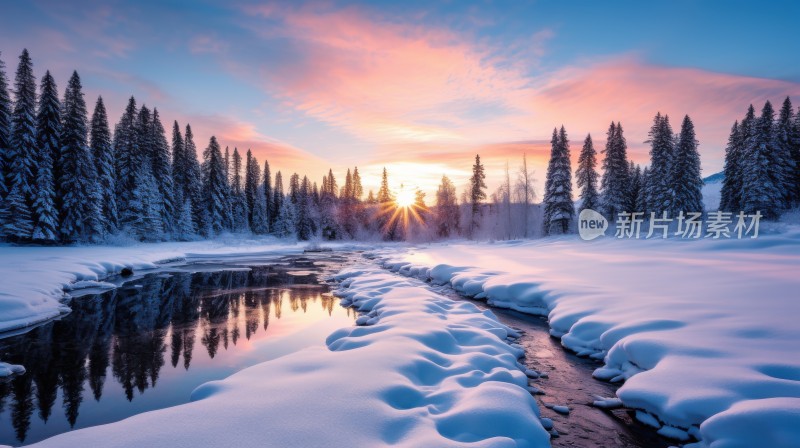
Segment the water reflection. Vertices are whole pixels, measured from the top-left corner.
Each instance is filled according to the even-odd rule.
[[[242,368],[322,341],[331,330],[352,323],[354,317],[327,293],[327,287],[319,284],[314,272],[293,272],[279,266],[260,266],[248,271],[232,271],[152,275],[104,294],[80,297],[72,302],[73,312],[61,320],[42,326],[22,335],[0,340],[0,360],[26,366],[27,374],[0,381],[0,444],[30,443],[70,429],[114,421],[147,410],[187,402],[191,389],[209,380],[222,378]],[[163,387],[165,393],[145,394],[148,390],[159,386],[166,371],[169,385]],[[54,409],[60,398],[62,410]]]

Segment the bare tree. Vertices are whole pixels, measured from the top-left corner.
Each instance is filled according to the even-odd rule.
[[[533,170],[529,170],[527,162],[527,158],[525,153],[523,153],[523,159],[518,174],[518,178],[515,187],[518,202],[522,203],[523,209],[523,237],[529,237],[529,218],[530,208],[532,204],[536,199],[536,193],[534,187],[534,174]],[[506,174],[508,178],[508,170]]]

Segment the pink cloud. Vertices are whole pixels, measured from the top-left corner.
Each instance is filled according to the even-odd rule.
[[[484,120],[467,116],[488,106],[505,114],[511,98],[526,88],[528,81],[518,68],[500,68],[491,62],[490,49],[478,47],[450,30],[408,23],[400,23],[353,9],[333,10],[317,6],[298,9],[271,7],[255,8],[248,12],[279,22],[277,26],[259,27],[257,31],[262,38],[288,37],[302,49],[302,59],[266,69],[262,74],[268,90],[282,99],[286,105],[307,115],[339,127],[364,140],[375,142],[469,141],[475,137],[476,123]],[[545,42],[549,33],[532,37],[533,42]]]
[[[603,138],[611,120],[622,122],[632,157],[638,162],[647,163],[649,149],[644,143],[655,113],[669,114],[674,129],[677,133],[684,115],[689,114],[695,125],[706,174],[711,174],[721,168],[724,148],[731,125],[743,116],[748,105],[752,103],[759,109],[767,99],[779,104],[787,96],[800,97],[800,84],[777,80],[718,73],[691,68],[669,67],[646,64],[634,58],[627,57],[581,67],[565,68],[551,75],[537,92],[530,109],[543,111],[552,123],[564,123],[574,142],[580,141],[588,131],[596,138]],[[536,128],[536,133],[545,130]]]

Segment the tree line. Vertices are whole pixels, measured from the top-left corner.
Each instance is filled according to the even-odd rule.
[[[0,57],[0,240],[57,244],[114,242],[118,237],[146,241],[188,240],[231,232],[301,239],[431,239],[458,236],[507,239],[570,232],[576,212],[568,135],[564,126],[553,131],[542,204],[536,204],[535,178],[524,153],[514,180],[507,162],[501,187],[487,196],[485,167],[476,154],[469,182],[458,196],[456,184],[443,175],[432,205],[426,205],[424,193],[416,189],[411,206],[399,205],[384,168],[378,193],[364,190],[358,168],[348,169],[341,187],[331,169],[319,184],[306,176],[272,173],[268,160],[261,164],[250,150],[224,147],[212,136],[200,157],[190,123],[183,127],[174,121],[169,141],[157,109],[138,104],[133,96],[112,131],[102,97],[98,97],[90,117],[77,71],[72,73],[62,99],[49,70],[40,80],[38,92],[30,54],[22,50],[11,90]],[[674,133],[668,116],[658,113],[649,132],[650,165],[643,168],[629,160],[622,124],[611,122],[607,135],[601,177],[591,134],[585,137],[574,176],[580,194],[577,212],[591,207],[611,218],[624,211],[676,215],[680,212],[703,212],[698,144],[691,119],[685,115],[679,133]],[[800,113],[795,114],[787,97],[777,119],[768,101],[757,118],[751,105],[744,119],[734,124],[726,151],[721,211],[759,211],[770,219],[800,200]]]
[[[628,160],[626,143],[621,123],[612,122],[608,130],[602,165],[602,177],[597,170],[597,154],[590,134],[585,138],[578,160],[575,183],[580,190],[577,211],[594,208],[613,220],[622,212],[641,212],[644,218],[674,218],[681,213],[704,212],[700,160],[693,122],[688,115],[683,118],[679,133],[674,133],[668,116],[657,113],[649,132],[650,164],[643,168]],[[758,117],[750,104],[743,121],[734,123],[726,149],[723,181],[719,211],[752,214],[759,212],[767,219],[776,219],[786,210],[800,203],[800,111],[795,114],[789,97],[786,97],[777,120],[771,103],[767,101]],[[570,232],[576,211],[573,205],[569,142],[564,126],[553,131],[543,202],[543,234]]]

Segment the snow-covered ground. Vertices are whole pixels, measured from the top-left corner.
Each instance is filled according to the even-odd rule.
[[[410,276],[432,279],[435,283],[450,283],[455,289],[495,305],[548,316],[552,334],[561,338],[563,345],[579,353],[605,361],[594,376],[606,380],[626,382],[617,394],[626,406],[639,409],[639,419],[657,427],[662,434],[687,441],[690,434],[702,439],[701,447],[800,446],[800,286],[800,231],[789,225],[782,234],[763,233],[758,239],[681,241],[674,239],[648,241],[606,238],[584,243],[575,235],[558,239],[490,244],[465,243],[422,247],[403,253],[376,251],[375,256],[391,269]]]
[[[64,302],[65,297],[64,290],[96,286],[103,287],[98,281],[127,267],[137,271],[156,268],[160,262],[211,256],[220,257],[239,257],[249,255],[278,255],[302,252],[309,244],[291,244],[271,238],[251,239],[232,237],[208,241],[138,244],[127,246],[32,247],[19,247],[0,244],[0,332],[23,328],[58,316],[70,310]]]
[[[284,357],[248,368],[226,379],[205,384],[192,393],[192,403],[137,415],[116,423],[64,433],[33,446],[41,447],[90,446],[117,447],[215,446],[400,447],[549,447],[549,435],[539,420],[536,403],[526,388],[528,382],[517,361],[523,350],[508,344],[507,338],[516,333],[496,320],[491,312],[483,312],[470,302],[454,301],[437,294],[417,280],[400,277],[371,264],[346,270],[336,276],[342,283],[337,293],[344,303],[364,312],[361,326],[344,328],[329,335],[325,345],[304,349]]]

